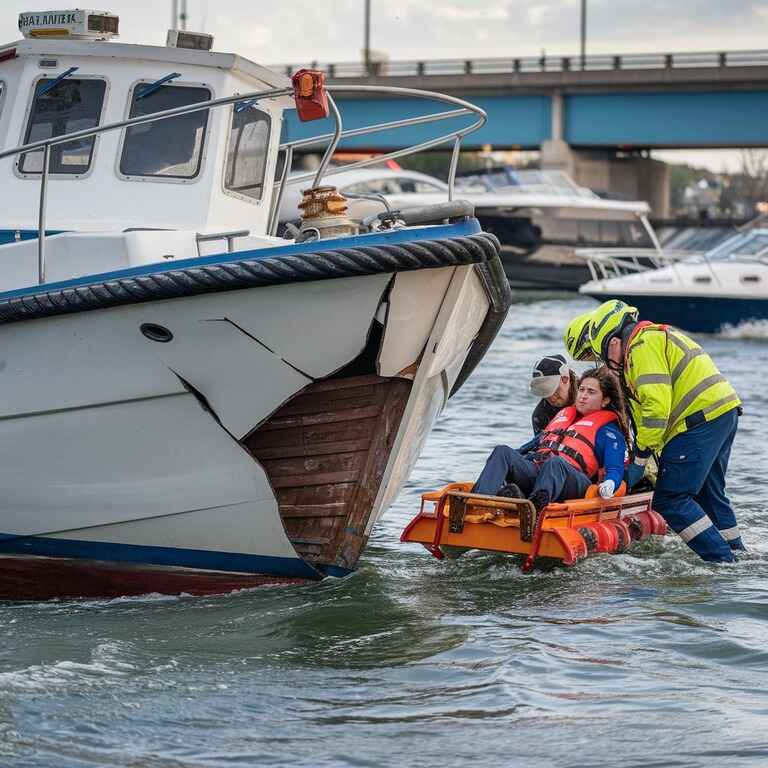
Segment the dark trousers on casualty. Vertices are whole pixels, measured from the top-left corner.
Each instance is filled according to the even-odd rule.
[[[589,478],[562,457],[553,456],[541,463],[534,462],[507,445],[498,445],[493,450],[472,490],[475,493],[494,495],[500,487],[506,483],[515,483],[527,497],[538,491],[545,491],[551,501],[561,501],[565,499],[582,498],[590,484]]]

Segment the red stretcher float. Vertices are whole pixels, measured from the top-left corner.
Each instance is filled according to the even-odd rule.
[[[470,493],[473,483],[452,483],[439,490],[423,494],[419,512],[403,531],[400,541],[420,543],[436,558],[454,557],[470,548],[526,556],[522,571],[530,572],[539,558],[557,561],[566,566],[572,566],[592,554],[626,552],[633,543],[654,535],[663,536],[668,532],[666,522],[651,506],[652,492],[626,496],[624,482],[615,497],[605,500],[598,495],[596,486],[591,486],[584,498],[549,504],[538,515],[531,501]]]

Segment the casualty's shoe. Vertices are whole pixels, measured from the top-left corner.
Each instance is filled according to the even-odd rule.
[[[520,488],[514,483],[507,483],[503,485],[496,491],[495,495],[499,497],[524,499],[525,497]]]
[[[528,497],[535,509],[537,514],[550,503],[550,496],[548,492],[544,490],[537,490]]]

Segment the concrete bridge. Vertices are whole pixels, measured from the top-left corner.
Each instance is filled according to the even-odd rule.
[[[658,216],[668,214],[668,167],[643,155],[649,149],[768,147],[768,51],[739,51],[575,57],[506,58],[373,63],[367,72],[363,64],[311,64],[326,71],[332,84],[391,85],[443,92],[473,101],[488,112],[487,126],[464,141],[462,148],[541,149],[543,167],[567,170],[580,184],[626,196],[649,200]],[[443,109],[409,99],[368,98],[344,98],[342,106],[346,129]],[[418,126],[367,136],[345,143],[347,149],[381,150],[402,147],[436,135],[434,126]],[[327,130],[327,126],[289,122],[284,129],[287,137],[296,138]],[[284,66],[285,72],[298,70],[298,66]]]

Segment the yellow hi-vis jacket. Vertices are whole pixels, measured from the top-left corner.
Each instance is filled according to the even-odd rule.
[[[741,402],[735,390],[700,346],[682,332],[669,326],[640,322],[630,337],[625,348],[624,377],[630,393],[630,406],[636,427],[636,450],[641,453],[651,451],[658,453],[672,438],[688,429],[685,419],[692,416],[699,424],[702,417],[709,421],[739,406]]]

